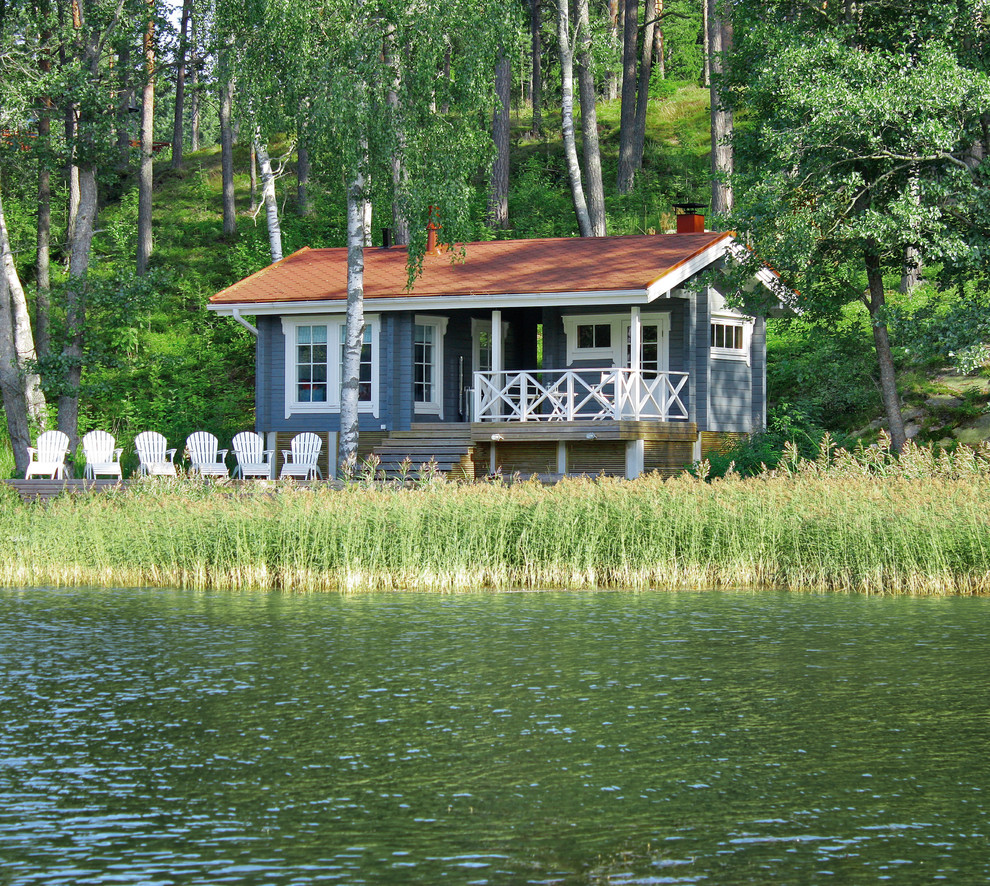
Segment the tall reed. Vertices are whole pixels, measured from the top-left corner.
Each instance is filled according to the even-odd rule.
[[[458,485],[435,480],[410,489],[358,481],[342,489],[205,487],[181,481],[150,481],[113,494],[63,497],[45,505],[23,504],[7,489],[0,497],[0,583],[11,585],[64,584],[151,585],[230,589],[271,588],[306,591],[518,589],[523,588],[773,587],[809,590],[928,594],[990,594],[990,450],[939,455],[910,446],[897,460],[884,450],[833,451],[827,440],[818,459],[802,462],[793,452],[778,469],[747,480],[734,475],[714,482],[686,474],[666,481],[655,475],[634,481],[570,479],[548,488],[535,482]]]

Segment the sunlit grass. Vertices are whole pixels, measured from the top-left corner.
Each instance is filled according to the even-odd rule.
[[[549,488],[534,482],[462,485],[433,481],[412,489],[365,483],[318,491],[293,487],[238,492],[172,481],[148,483],[119,494],[65,497],[46,505],[21,504],[9,490],[0,500],[0,535],[8,541],[0,555],[0,582],[9,585],[86,584],[309,591],[425,590],[440,591],[563,588],[777,587],[797,590],[925,594],[990,593],[990,529],[985,506],[990,497],[990,450],[937,455],[912,448],[899,462],[879,450],[854,455],[828,452],[816,461],[790,460],[784,468],[750,479],[732,477],[712,482],[686,475],[666,481],[654,475],[634,482],[573,479]]]

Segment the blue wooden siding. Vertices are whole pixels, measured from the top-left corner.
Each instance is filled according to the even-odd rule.
[[[751,367],[741,360],[716,359],[711,359],[710,378],[710,410],[706,430],[728,432],[748,432],[752,430],[752,406],[753,400]]]
[[[765,377],[766,357],[765,323],[761,317],[756,319],[751,340],[751,367],[741,362],[709,360],[710,312],[707,294],[680,293],[676,296],[643,308],[643,313],[670,313],[669,370],[691,374],[681,398],[700,430],[747,431],[762,427],[766,401]],[[406,430],[413,421],[440,421],[439,416],[415,413],[413,399],[413,359],[414,315],[413,311],[381,313],[378,340],[379,382],[379,416],[360,412],[360,430]],[[259,317],[256,357],[256,429],[260,431],[339,431],[338,413],[295,414],[285,419],[285,340],[280,317]],[[566,339],[562,315],[581,314],[627,313],[628,308],[601,307],[580,309],[547,308],[503,311],[502,319],[509,329],[504,341],[504,365],[509,369],[537,369],[537,324],[543,324],[543,368],[566,368]],[[450,313],[443,348],[443,421],[463,421],[459,382],[460,362],[463,357],[464,387],[472,386],[473,360],[472,317],[490,322],[490,311],[459,311]]]
[[[764,317],[756,317],[752,334],[751,349],[752,389],[753,393],[752,404],[751,429],[755,431],[764,430],[766,421],[766,360],[767,356],[766,345],[766,323]]]

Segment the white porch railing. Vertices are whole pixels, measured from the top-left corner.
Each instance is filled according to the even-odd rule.
[[[625,420],[687,420],[688,413],[681,396],[688,379],[688,373],[673,372],[659,373],[620,368],[596,369],[474,372],[473,421],[524,421]]]

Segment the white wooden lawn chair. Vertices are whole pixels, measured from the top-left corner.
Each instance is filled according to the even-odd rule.
[[[139,474],[146,476],[176,476],[176,471],[174,463],[175,448],[167,449],[167,439],[157,432],[147,431],[138,435],[135,439],[135,447],[140,461]]]
[[[318,476],[322,479],[322,474],[317,464],[318,459],[322,446],[322,441],[319,435],[309,432],[305,432],[295,436],[290,443],[290,450],[282,450],[284,461],[279,478],[294,477],[308,479]]]
[[[38,436],[35,447],[28,447],[29,463],[26,469],[25,480],[37,476],[46,476],[52,479],[65,479],[65,462],[69,445],[69,438],[64,432],[54,430],[44,432]]]
[[[232,443],[235,456],[238,464],[234,471],[234,477],[239,475],[244,479],[253,478],[260,478],[271,479],[273,474],[274,458],[274,450],[264,450],[264,441],[260,434],[252,432],[241,432],[234,437]]]
[[[186,449],[190,458],[190,470],[204,477],[229,477],[229,470],[224,462],[229,450],[225,449],[219,449],[219,441],[213,434],[206,432],[195,432],[187,438]]]
[[[97,476],[112,476],[122,480],[122,473],[120,459],[122,448],[115,448],[115,438],[107,432],[100,430],[92,430],[83,437],[82,445],[86,463],[84,474],[86,478],[95,480]]]

